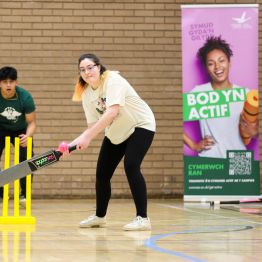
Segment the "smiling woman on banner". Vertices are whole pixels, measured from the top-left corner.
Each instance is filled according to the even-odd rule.
[[[221,158],[226,158],[227,150],[246,150],[246,144],[248,144],[253,137],[257,136],[258,132],[258,119],[257,117],[250,121],[246,115],[246,111],[247,110],[243,110],[245,102],[245,109],[246,109],[246,103],[243,98],[238,100],[230,100],[228,107],[229,115],[212,117],[203,118],[199,120],[202,139],[197,142],[193,141],[185,132],[183,136],[185,144],[191,149],[198,152],[199,156]],[[204,65],[210,77],[211,81],[197,86],[190,92],[196,95],[205,92],[213,92],[215,91],[226,96],[227,92],[231,91],[236,94],[242,88],[232,83],[229,78],[230,67],[231,65],[230,60],[233,54],[229,44],[220,37],[215,37],[213,36],[208,38],[203,46],[199,49],[197,54],[201,61]],[[210,105],[205,108],[201,108],[203,112],[215,108]],[[253,94],[251,99],[258,100],[257,94]],[[246,93],[250,90],[245,89]]]

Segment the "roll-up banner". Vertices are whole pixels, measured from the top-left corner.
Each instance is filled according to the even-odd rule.
[[[258,90],[258,4],[243,4],[241,5],[182,5],[182,63],[183,85],[184,163],[184,200],[211,200],[240,199],[244,197],[255,197],[260,196],[259,151],[258,120],[259,105]]]

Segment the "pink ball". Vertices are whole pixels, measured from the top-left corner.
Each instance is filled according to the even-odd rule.
[[[67,143],[63,142],[61,143],[60,144],[58,150],[62,153],[66,152],[67,151],[69,147]]]

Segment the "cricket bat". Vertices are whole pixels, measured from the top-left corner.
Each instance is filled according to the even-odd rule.
[[[58,162],[63,153],[66,149],[62,147],[61,148],[61,149],[56,150],[54,149],[38,155],[11,167],[0,172],[0,187],[1,187],[13,181],[24,177],[27,175],[40,169]],[[67,148],[69,152],[76,150],[77,146],[73,146]]]

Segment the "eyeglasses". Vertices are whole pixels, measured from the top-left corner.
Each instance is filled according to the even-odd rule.
[[[89,72],[93,70],[96,65],[97,67],[97,64],[92,64],[94,65],[90,65],[86,67],[87,68],[82,67],[79,69],[80,73],[85,73],[87,70]]]

